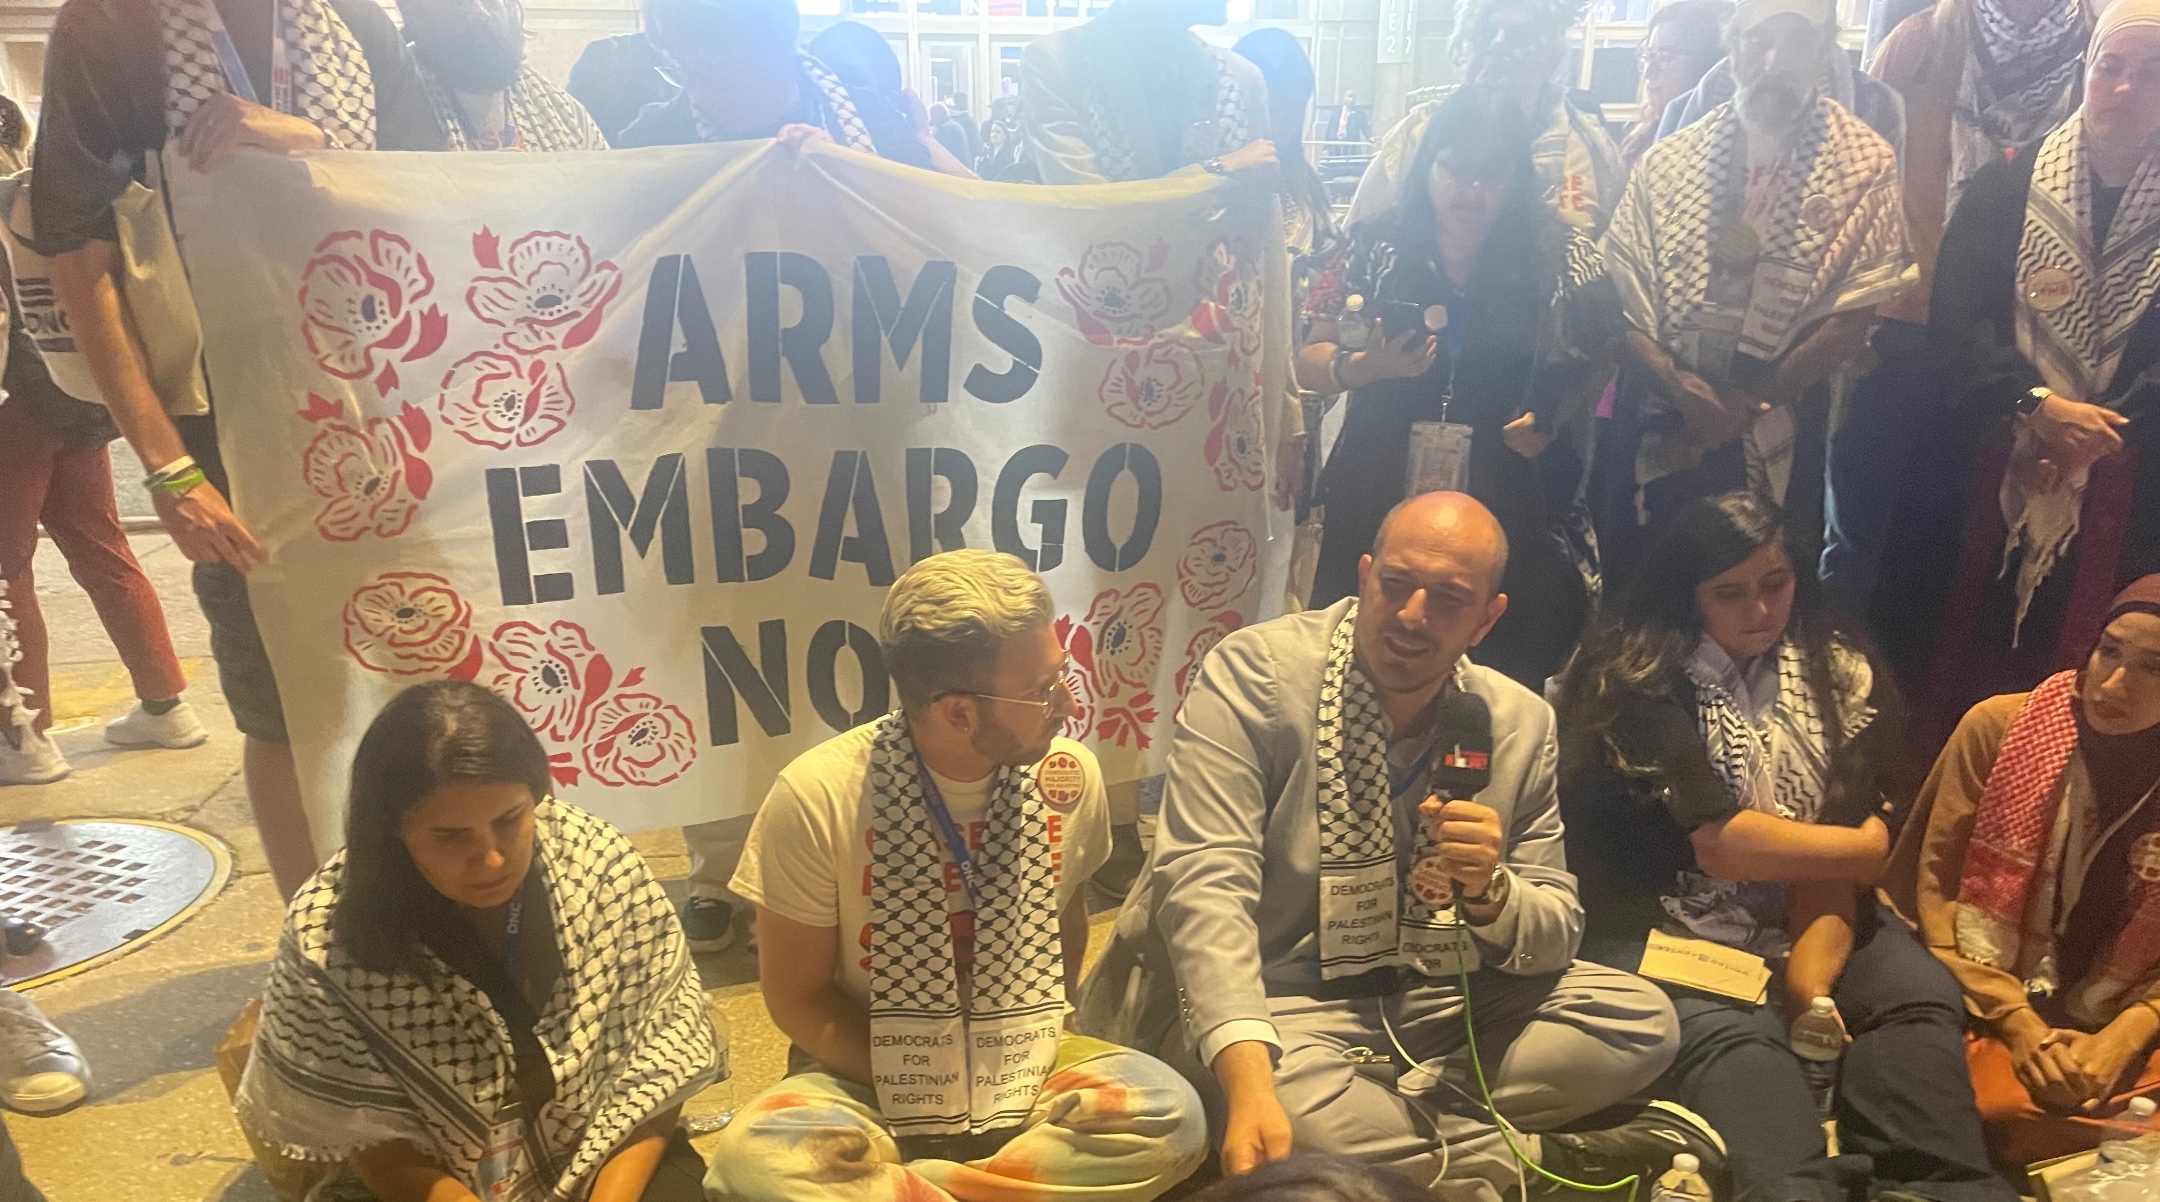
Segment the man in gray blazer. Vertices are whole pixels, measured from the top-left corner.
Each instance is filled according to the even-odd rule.
[[[1693,1152],[1714,1170],[1722,1151],[1701,1121],[1661,1104],[1616,1112],[1617,1125],[1581,1134],[1535,1134],[1621,1104],[1664,1072],[1677,1051],[1678,1023],[1663,993],[1638,977],[1574,959],[1583,923],[1557,809],[1554,713],[1535,693],[1463,657],[1504,613],[1505,537],[1489,510],[1463,493],[1425,493],[1396,507],[1360,568],[1360,598],[1257,625],[1225,638],[1208,658],[1178,717],[1152,861],[1121,914],[1113,943],[1081,992],[1079,1030],[1156,1053],[1185,1070],[1210,1103],[1227,1174],[1301,1151],[1333,1152],[1393,1169],[1462,1202],[1496,1202],[1537,1170],[1520,1167],[1488,1109],[1465,1041],[1472,1009],[1485,1080],[1524,1157],[1560,1176],[1595,1184],[1667,1169],[1675,1152]],[[1490,783],[1469,799],[1432,796],[1435,763],[1461,750],[1439,736],[1436,712],[1460,713],[1461,692],[1478,698],[1491,715]]]

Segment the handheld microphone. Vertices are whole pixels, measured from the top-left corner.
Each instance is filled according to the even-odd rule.
[[[1459,689],[1449,689],[1437,703],[1434,716],[1434,760],[1427,779],[1430,793],[1445,800],[1469,800],[1490,784],[1493,739],[1491,711],[1482,697]]]

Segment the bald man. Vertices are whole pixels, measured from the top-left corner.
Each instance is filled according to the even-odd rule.
[[[1395,1170],[1453,1200],[1492,1202],[1513,1194],[1519,1169],[1481,1096],[1467,1050],[1461,969],[1466,972],[1483,1070],[1503,1115],[1524,1132],[1550,1131],[1625,1101],[1660,1075],[1677,1051],[1678,1023],[1661,991],[1632,975],[1574,960],[1584,919],[1565,857],[1556,795],[1554,713],[1536,694],[1466,657],[1505,611],[1506,539],[1492,513],[1463,493],[1427,493],[1398,505],[1360,565],[1357,598],[1250,627],[1225,638],[1208,657],[1177,718],[1153,859],[1121,914],[1113,943],[1081,992],[1077,1029],[1155,1053],[1186,1071],[1209,1104],[1225,1172],[1237,1173],[1297,1151],[1336,1153]],[[1612,1114],[1613,1125],[1582,1134],[1517,1135],[1516,1146],[1552,1173],[1593,1184],[1667,1168],[1676,1151],[1719,1162],[1714,1136],[1686,1115],[1642,1106]],[[1488,748],[1483,788],[1461,781]],[[1479,709],[1490,715],[1490,739],[1477,737]]]

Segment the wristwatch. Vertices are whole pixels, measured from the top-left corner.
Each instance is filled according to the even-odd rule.
[[[2052,395],[2051,390],[2044,386],[2037,386],[2019,396],[2014,403],[2014,410],[2018,417],[2029,417],[2036,413],[2048,397]]]
[[[1472,905],[1484,905],[1489,904],[1504,893],[1508,874],[1506,865],[1504,863],[1496,865],[1483,891],[1476,895],[1465,893],[1460,894],[1462,902]]]

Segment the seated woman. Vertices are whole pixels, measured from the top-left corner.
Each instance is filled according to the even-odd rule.
[[[674,908],[629,842],[610,825],[552,798],[548,755],[516,710],[482,686],[434,680],[399,693],[368,727],[353,760],[345,845],[293,899],[263,999],[259,1029],[236,1102],[241,1122],[267,1143],[299,1158],[345,1162],[380,1202],[459,1202],[499,1198],[605,1202],[702,1202],[702,1163],[675,1122],[682,1103],[716,1077],[719,1057],[710,1011]]]
[[[1426,126],[1400,204],[1351,231],[1355,246],[1311,290],[1312,322],[1299,355],[1299,381],[1310,388],[1316,369],[1331,390],[1351,393],[1342,431],[1318,483],[1325,524],[1310,605],[1321,608],[1358,592],[1357,569],[1388,511],[1405,496],[1440,489],[1469,492],[1494,513],[1511,541],[1503,588],[1510,608],[1478,648],[1477,660],[1538,691],[1560,666],[1589,618],[1594,559],[1575,505],[1583,463],[1581,440],[1619,328],[1619,300],[1593,245],[1541,203],[1531,156],[1533,131],[1513,101],[1484,85],[1463,86],[1441,103]],[[1361,350],[1346,345],[1349,296],[1363,297],[1360,317],[1379,321]],[[1443,449],[1436,456],[1412,454],[1418,444]]]
[[[1991,1151],[2007,1170],[2093,1147],[2103,1136],[2094,1119],[2119,1112],[2133,1094],[2160,1094],[2160,889],[2160,645],[2160,574],[2142,578],[2116,597],[2083,669],[2056,674],[2032,692],[1984,700],[1966,715],[1922,788],[1885,880],[1888,895],[1960,982],[1975,1028],[1966,1049]]]
[[[1895,917],[1866,898],[1890,851],[1884,807],[1897,704],[1887,675],[1825,609],[1812,575],[1795,572],[1776,509],[1746,493],[1699,499],[1682,510],[1645,554],[1627,588],[1587,637],[1566,676],[1559,701],[1561,807],[1586,919],[1583,957],[1661,978],[1681,1020],[1681,1048],[1664,1087],[1726,1138],[1735,1197],[1786,1202],[1844,1199],[1857,1187],[1946,1202],[2016,1197],[1990,1168],[1962,1058],[1962,1020],[1956,983]],[[1844,1157],[1827,1155],[1819,1103],[1789,1042],[1789,1020],[1819,996],[1833,999],[1850,1036],[1835,1110]],[[1725,963],[1783,970],[1767,1004],[1720,995],[1645,956],[1653,932]]]

